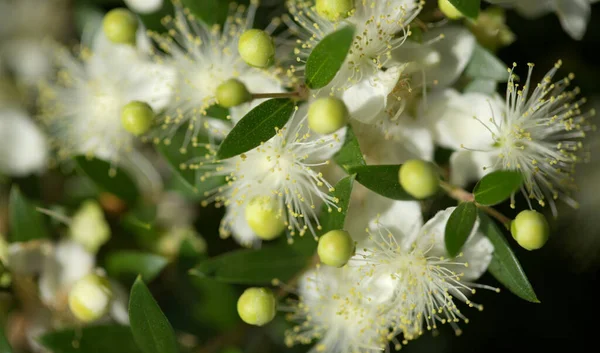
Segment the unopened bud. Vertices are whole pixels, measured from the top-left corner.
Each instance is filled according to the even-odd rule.
[[[104,17],[102,25],[105,36],[114,43],[123,44],[129,44],[134,45],[136,41],[136,34],[138,27],[138,21],[134,14],[128,10],[123,8],[118,8],[110,11]]]
[[[338,21],[341,19],[349,17],[354,9],[354,0],[316,0],[316,9],[318,14],[322,17],[331,21]]]
[[[276,300],[271,290],[267,288],[261,288],[253,287],[245,290],[238,300],[237,305],[238,314],[242,319],[245,322],[252,325],[262,326],[270,322],[275,317],[276,311]]]
[[[244,83],[239,80],[235,79],[230,79],[218,86],[216,94],[216,98],[219,105],[223,107],[228,108],[235,107],[252,100],[252,96],[246,87]]]
[[[105,218],[101,207],[96,201],[88,200],[78,209],[72,219],[69,230],[69,234],[74,241],[82,245],[90,253],[95,254],[101,246],[105,244],[110,239],[111,231],[109,226]]]
[[[433,196],[437,191],[439,187],[439,175],[433,164],[422,160],[409,160],[400,167],[399,174],[399,181],[403,189],[412,196],[418,199],[423,199]]]
[[[331,97],[323,98],[317,100],[310,105],[308,113],[308,124],[310,129],[320,134],[330,134],[340,129],[346,124],[349,114],[347,107],[342,100]]]
[[[245,218],[249,226],[258,237],[264,240],[271,240],[276,238],[285,230],[286,226],[282,213],[281,208],[275,201],[268,197],[259,197],[254,199],[246,206],[245,213]]]
[[[440,10],[447,18],[454,19],[454,20],[462,18],[464,16],[454,5],[449,2],[449,0],[438,0],[438,6]]]
[[[97,320],[102,317],[108,312],[112,296],[112,291],[109,281],[104,277],[94,274],[89,274],[76,282],[69,293],[68,299],[69,307],[74,316],[79,320],[86,323]]]
[[[138,136],[147,132],[150,128],[155,115],[151,107],[147,103],[138,101],[132,101],[123,107],[121,115],[121,120],[123,128],[134,135]]]
[[[254,67],[263,68],[269,67],[274,63],[275,53],[275,45],[273,40],[269,34],[264,31],[256,29],[250,29],[243,33],[240,38],[238,45],[238,50],[241,57],[247,64]]]
[[[520,246],[528,250],[534,250],[539,249],[545,245],[549,237],[550,231],[549,225],[544,215],[533,210],[526,210],[519,213],[515,219],[511,224],[511,234]]]
[[[341,230],[332,230],[320,237],[317,250],[321,262],[327,265],[335,267],[343,267],[354,254],[355,248],[355,244],[352,238],[348,232]]]

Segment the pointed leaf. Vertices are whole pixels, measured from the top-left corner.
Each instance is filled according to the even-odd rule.
[[[142,353],[134,341],[130,328],[126,326],[112,325],[103,325],[101,326],[93,326],[74,329],[69,329],[52,332],[42,335],[39,341],[42,345],[54,353]],[[0,348],[0,353],[7,353],[4,351]],[[78,345],[73,345],[75,341]]]
[[[134,340],[144,353],[178,353],[178,347],[176,338],[172,327],[142,280],[139,277],[132,286],[130,297],[129,306],[130,325]]]
[[[375,165],[373,166],[362,166],[351,169],[353,172],[357,174],[356,179],[360,184],[377,193],[388,198],[396,200],[415,200],[402,187],[399,182],[399,174],[400,165]]]
[[[448,0],[458,10],[467,17],[475,20],[478,16],[480,8],[480,0]]]
[[[48,238],[49,235],[45,226],[46,226],[41,214],[37,211],[35,207],[30,201],[26,199],[17,186],[13,186],[10,193],[9,204],[10,225],[11,237],[11,241],[16,242],[24,242],[37,239]]]
[[[149,253],[145,253],[137,251],[118,251],[108,254],[107,257],[105,267],[108,273],[111,277],[122,278],[134,278],[140,275],[145,282],[150,282],[159,275],[168,263],[167,259],[161,256]]]
[[[262,103],[252,110],[238,122],[222,143],[218,152],[219,159],[227,159],[238,155],[248,151],[271,139],[276,134],[277,130],[285,126],[295,109],[294,104],[290,99],[282,98],[268,100]]]
[[[467,85],[463,90],[464,93],[482,93],[490,96],[496,93],[498,84],[495,80],[483,78],[476,78]]]
[[[498,58],[492,53],[480,45],[478,43],[475,47],[472,57],[465,71],[466,75],[472,78],[493,80],[499,82],[507,82],[509,75],[507,71],[507,66]]]
[[[334,157],[335,162],[346,170],[346,172],[351,173],[353,168],[366,165],[363,155],[361,151],[360,146],[351,126],[348,125],[346,134],[346,138],[344,143],[342,147]]]
[[[503,234],[491,218],[482,212],[480,212],[480,231],[488,237],[494,247],[493,257],[488,269],[491,274],[510,291],[524,300],[535,303],[540,303],[526,275],[514,253],[512,251]]]
[[[353,183],[355,179],[355,175],[351,175],[341,179],[335,186],[335,190],[330,194],[338,199],[337,205],[338,209],[331,207],[331,211],[326,205],[323,206],[320,221],[322,228],[321,235],[329,231],[344,228],[345,220],[350,202],[350,198],[352,191]]]
[[[354,27],[350,26],[346,26],[328,35],[319,42],[312,51],[307,60],[305,69],[306,83],[309,88],[314,89],[318,89],[324,87],[332,81],[344,62],[352,44],[354,39]]]
[[[76,156],[75,161],[79,170],[85,174],[101,190],[113,194],[129,204],[135,203],[139,196],[139,191],[136,184],[130,176],[124,170],[112,166],[108,162],[95,158],[90,159],[84,156]]]
[[[183,5],[191,11],[196,17],[204,22],[208,25],[222,24],[224,23],[228,13],[230,1],[222,0],[204,0],[200,1],[196,0],[182,0]]]
[[[459,205],[452,213],[449,218],[445,228],[445,244],[448,254],[452,257],[456,257],[472,232],[477,219],[477,208],[473,202],[464,202]]]
[[[519,189],[523,181],[521,173],[514,171],[496,171],[485,176],[478,182],[474,189],[474,193],[475,201],[482,205],[491,206],[498,204],[506,200],[515,192]]]
[[[137,14],[140,18],[146,29],[160,33],[167,32],[168,29],[164,26],[161,20],[167,16],[173,16],[174,12],[174,9],[171,1],[163,1],[163,6],[154,13],[144,14]]]
[[[0,326],[0,353],[12,353],[12,349],[4,333],[4,327],[2,326]]]

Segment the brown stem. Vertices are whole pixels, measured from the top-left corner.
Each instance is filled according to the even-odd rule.
[[[253,99],[276,98],[297,98],[301,97],[300,93],[298,92],[286,92],[284,93],[253,93],[252,96]]]

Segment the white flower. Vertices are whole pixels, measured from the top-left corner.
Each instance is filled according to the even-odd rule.
[[[160,111],[170,100],[172,86],[167,78],[174,79],[174,73],[166,67],[152,63],[135,48],[125,45],[111,44],[100,32],[91,53],[84,49],[82,53],[82,60],[75,59],[65,48],[57,53],[57,60],[61,68],[58,75],[58,80],[44,85],[41,90],[42,111],[42,121],[47,127],[58,149],[59,158],[80,154],[90,155],[113,162],[117,162],[134,151],[135,138],[122,127],[121,120],[121,110],[125,105],[134,100],[146,102],[156,111]]]
[[[286,126],[279,130],[275,136],[258,147],[234,158],[221,161],[215,165],[201,161],[191,167],[204,171],[204,177],[223,176],[227,178],[227,184],[209,193],[210,197],[204,202],[216,201],[218,206],[223,205],[229,207],[221,226],[221,232],[224,237],[237,229],[247,229],[243,215],[246,206],[255,198],[263,197],[273,200],[280,208],[279,213],[286,223],[291,235],[298,233],[303,236],[307,230],[314,235],[319,228],[318,215],[320,205],[324,203],[334,210],[338,209],[337,200],[328,194],[333,188],[332,184],[324,178],[321,169],[330,163],[330,159],[341,146],[344,136],[345,128],[335,134],[314,137],[307,126],[306,105],[296,111]],[[251,236],[243,236],[245,244],[251,241]]]
[[[31,120],[27,113],[17,108],[0,108],[0,173],[15,176],[22,176],[42,171],[46,167],[48,156],[48,146],[46,138],[40,130]]]
[[[463,252],[455,259],[449,259],[445,249],[444,240],[445,227],[454,207],[440,212],[417,231],[412,227],[402,230],[389,231],[381,225],[375,230],[370,232],[369,239],[357,246],[357,253],[348,265],[362,273],[363,281],[376,281],[390,290],[378,291],[374,300],[386,303],[393,334],[403,333],[405,340],[415,339],[423,333],[423,326],[429,330],[437,328],[437,323],[449,323],[459,335],[460,331],[456,323],[462,320],[468,321],[456,306],[455,300],[462,301],[470,306],[474,306],[466,295],[474,293],[474,287],[493,288],[472,283],[485,272],[490,262],[493,249],[491,242],[482,234],[478,232],[478,223],[476,223],[470,236],[463,247]]]
[[[125,3],[129,8],[135,12],[143,14],[147,14],[155,12],[161,9],[163,5],[164,0],[124,0]]]
[[[167,35],[152,33],[151,37],[168,56],[158,56],[157,60],[173,67],[178,75],[177,81],[173,88],[176,94],[164,114],[158,117],[159,128],[152,132],[155,144],[164,139],[167,144],[175,132],[182,126],[187,128],[183,149],[198,141],[197,136],[206,129],[213,135],[221,137],[227,133],[231,125],[211,117],[207,109],[216,104],[216,90],[219,85],[232,78],[236,78],[243,82],[251,93],[271,93],[282,92],[281,84],[275,76],[275,72],[257,69],[246,64],[238,54],[238,42],[241,35],[252,26],[258,6],[256,1],[252,1],[248,7],[241,5],[233,9],[223,28],[211,27],[197,20],[189,10],[181,8],[179,1],[175,1],[175,17],[169,16],[163,19],[163,23],[169,30]],[[239,120],[251,107],[265,100],[260,100],[232,109],[232,118]]]
[[[598,0],[513,0],[487,0],[488,2],[501,5],[514,7],[518,12],[524,16],[531,18],[536,18],[550,12],[556,12],[563,28],[571,37],[577,40],[581,40],[586,32],[587,25],[590,19],[591,13],[591,4],[597,2]]]
[[[383,351],[387,348],[388,334],[386,313],[382,305],[369,299],[371,294],[380,289],[375,283],[358,283],[351,270],[347,268],[340,269],[324,266],[306,273],[300,278],[298,293],[299,297],[297,301],[290,300],[289,304],[283,307],[284,311],[289,312],[288,320],[298,323],[293,329],[286,331],[285,341],[288,346],[296,344],[309,344],[315,340],[319,340],[310,351],[311,353],[320,352],[343,353],[348,352],[376,352]]]
[[[548,203],[556,215],[555,199],[561,198],[574,207],[577,203],[568,195],[575,188],[573,176],[575,166],[581,159],[582,141],[587,131],[593,128],[587,120],[595,114],[594,110],[584,113],[580,109],[587,99],[578,97],[579,87],[571,91],[566,91],[573,78],[572,74],[554,83],[551,80],[561,65],[559,61],[534,89],[531,85],[531,75],[534,64],[529,64],[529,72],[525,84],[521,87],[515,82],[516,78],[511,68],[505,102],[497,96],[491,98],[475,94],[468,94],[461,97],[455,93],[448,93],[441,103],[432,104],[433,110],[429,114],[437,134],[437,141],[442,145],[456,149],[462,146],[467,150],[453,157],[453,172],[468,176],[457,176],[458,181],[468,181],[474,176],[480,176],[482,168],[493,170],[519,170],[524,178],[524,192],[529,198],[536,199],[542,206]],[[454,95],[457,99],[447,98]]]

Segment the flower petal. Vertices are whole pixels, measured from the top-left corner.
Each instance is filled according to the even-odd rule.
[[[586,31],[588,22],[589,22],[591,14],[591,8],[588,0],[556,0],[556,11],[563,28],[573,39],[580,40],[582,39]]]
[[[498,153],[494,152],[483,152],[462,150],[453,153],[450,159],[451,172],[450,175],[450,182],[455,185],[463,187],[467,186],[471,182],[477,181],[490,172],[495,170],[491,167],[495,165],[498,159]]]
[[[133,11],[141,14],[147,14],[155,12],[162,8],[164,0],[124,0],[125,4]]]
[[[10,109],[0,109],[0,172],[15,176],[22,176],[41,171],[46,167],[48,156],[48,148],[46,138],[38,127],[33,123],[25,112],[18,109]]]

